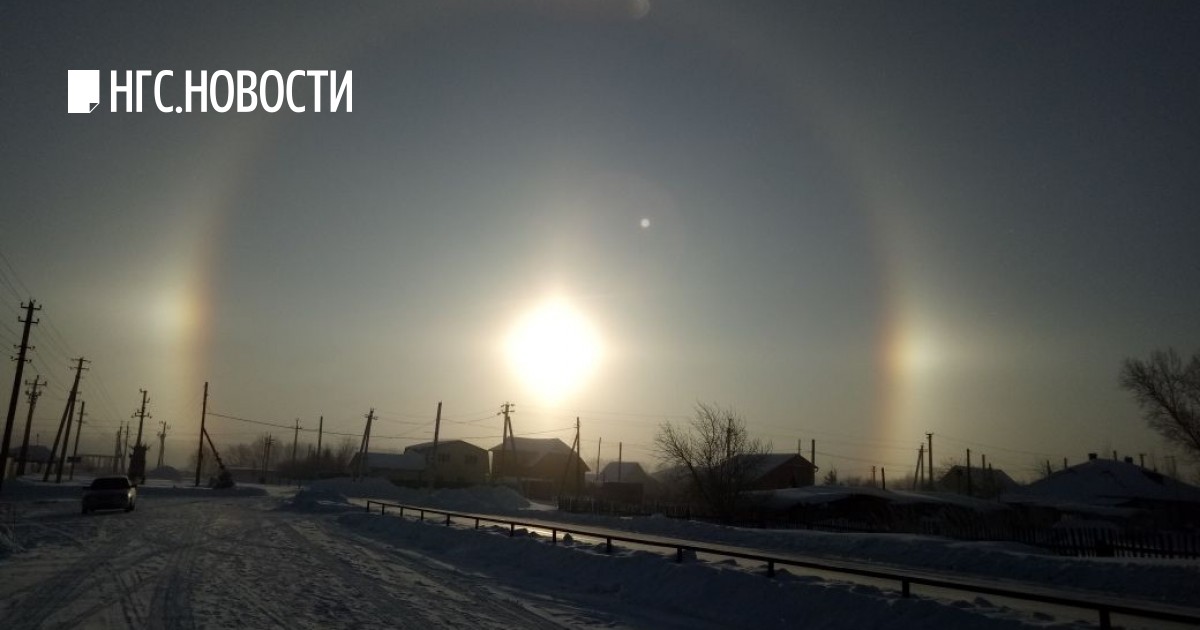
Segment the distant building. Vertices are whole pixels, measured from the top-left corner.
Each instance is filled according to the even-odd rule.
[[[420,483],[423,479],[423,475],[426,468],[425,456],[418,453],[383,453],[373,452],[368,453],[362,471],[363,476],[383,478],[398,484],[409,485]],[[352,457],[349,467],[351,474],[356,474],[359,470],[360,454],[356,454]]]
[[[1047,477],[1003,496],[1001,500],[1010,504],[1051,509],[1058,513],[1092,517],[1154,521],[1160,524],[1195,526],[1200,525],[1200,488],[1137,465],[1130,460],[1099,459],[1091,455],[1089,461],[1054,472]]]
[[[764,490],[801,487],[814,485],[816,467],[801,455],[789,453],[773,453],[760,456],[757,464],[753,470],[752,479],[749,490]],[[740,457],[752,457],[747,454]]]
[[[440,485],[476,485],[486,483],[488,474],[488,452],[479,446],[460,440],[439,441],[436,448],[436,460],[434,460],[434,442],[428,442],[410,446],[405,449],[405,454],[417,454],[425,458],[427,471],[434,475],[434,483]]]
[[[508,481],[517,484],[526,496],[538,498],[550,498],[559,494],[578,494],[584,489],[584,476],[590,469],[582,459],[568,445],[556,438],[526,438],[518,437],[508,439],[488,450],[492,453],[491,474],[493,481]]]
[[[658,480],[646,472],[639,462],[610,462],[605,465],[596,479],[599,498],[626,503],[639,503],[648,498],[655,498],[661,495],[661,485]]]
[[[1016,489],[1020,486],[1004,471],[990,467],[986,468],[972,466],[969,470],[963,465],[953,465],[937,482],[937,489],[943,491],[969,495],[974,497],[987,498],[993,498]]]

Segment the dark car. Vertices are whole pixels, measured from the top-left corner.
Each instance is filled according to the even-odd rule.
[[[95,478],[90,486],[85,489],[82,500],[82,510],[84,514],[100,509],[123,509],[127,512],[134,510],[137,496],[137,487],[125,476],[112,476]]]

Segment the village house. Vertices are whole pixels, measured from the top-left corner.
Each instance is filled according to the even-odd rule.
[[[504,481],[518,485],[524,496],[539,498],[550,498],[559,494],[579,494],[584,487],[584,476],[590,469],[570,447],[557,438],[527,438],[517,437],[507,439],[492,448],[491,476],[494,481]]]
[[[436,456],[434,442],[427,442],[410,446],[405,449],[405,454],[416,454],[425,457],[427,474],[432,474],[434,483],[440,486],[446,485],[459,486],[477,485],[486,483],[488,474],[488,453],[485,449],[462,440],[449,440],[436,443]]]

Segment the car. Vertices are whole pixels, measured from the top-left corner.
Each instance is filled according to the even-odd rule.
[[[98,509],[122,509],[128,512],[135,509],[137,494],[137,487],[125,476],[108,476],[95,478],[90,485],[84,490],[82,501],[82,513],[87,514]]]

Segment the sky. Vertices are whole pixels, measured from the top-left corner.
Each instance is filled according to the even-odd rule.
[[[378,414],[371,446],[388,451],[433,438],[436,404],[444,403],[440,439],[467,439],[489,449],[500,441],[500,404],[511,401],[515,434],[572,441],[578,416],[584,459],[654,461],[653,436],[662,422],[686,422],[699,402],[733,408],[776,452],[815,447],[820,470],[867,477],[876,465],[895,478],[911,473],[929,431],[938,463],[971,453],[1024,478],[1041,465],[1117,451],[1162,467],[1171,453],[1116,381],[1122,359],[1159,349],[1200,350],[1200,257],[1197,253],[1200,133],[1200,8],[1186,2],[816,2],[419,2],[134,4],[6,2],[0,8],[0,254],[0,344],[19,342],[21,301],[41,304],[31,367],[52,383],[35,411],[35,440],[52,442],[71,384],[70,359],[85,356],[83,452],[112,453],[117,429],[150,391],[148,437],[168,423],[166,461],[182,468],[197,442],[205,381],[210,412],[209,430],[218,445],[259,439],[267,431],[288,445],[298,419],[307,443],[322,416],[327,440],[358,439],[371,408]],[[110,112],[107,73],[138,69],[183,71],[328,69],[353,72],[353,112],[206,113]],[[92,114],[66,114],[66,70],[101,69],[102,103]],[[19,443],[26,406],[22,399],[13,441]],[[0,367],[0,384],[12,382],[12,363]]]

